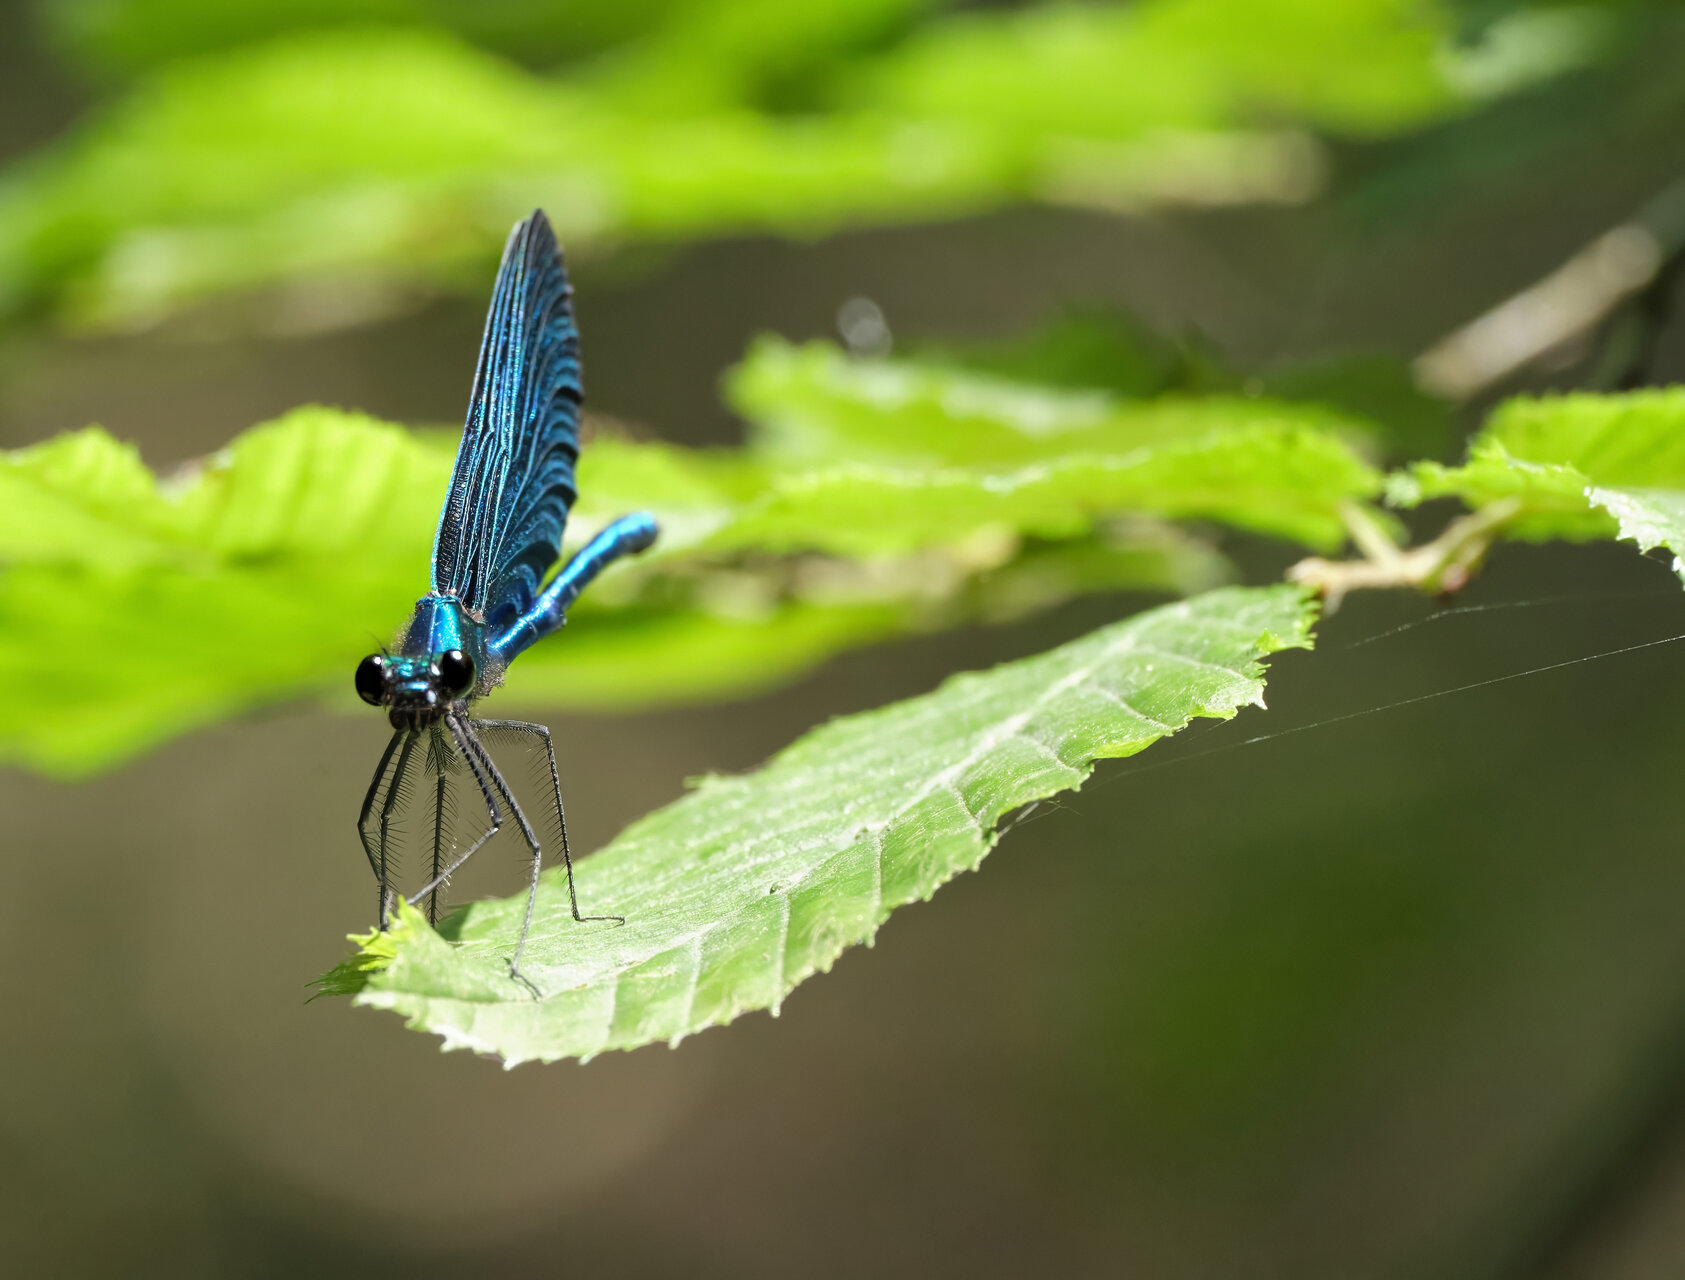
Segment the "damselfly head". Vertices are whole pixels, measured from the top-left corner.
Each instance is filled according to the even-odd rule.
[[[371,705],[389,707],[389,719],[395,729],[417,731],[430,725],[446,713],[452,703],[472,693],[479,675],[474,660],[458,648],[427,656],[371,654],[358,665],[353,681],[360,697]]]

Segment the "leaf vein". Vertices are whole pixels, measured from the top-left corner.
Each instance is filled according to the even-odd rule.
[[[1179,731],[1176,727],[1143,712],[1134,706],[1128,699],[1098,683],[1090,681],[1083,686],[1116,705],[1139,720],[1163,730],[1168,735]]]
[[[1161,657],[1218,672],[1241,679],[1253,679],[1246,671],[1203,660],[1179,653],[1150,646],[1139,646],[1138,651],[1142,653]]]

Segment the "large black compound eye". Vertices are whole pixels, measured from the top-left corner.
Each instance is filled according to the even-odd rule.
[[[357,693],[366,702],[372,705],[379,705],[383,702],[386,686],[385,672],[386,660],[379,654],[366,657],[359,664],[354,675],[354,682]]]
[[[451,697],[462,697],[471,690],[475,682],[477,673],[473,660],[458,648],[442,652],[437,658],[435,664],[438,674],[440,688]]]

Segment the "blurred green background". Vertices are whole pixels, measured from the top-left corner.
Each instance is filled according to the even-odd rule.
[[[335,1000],[304,1006],[305,982],[339,957],[370,896],[351,823],[383,726],[299,705],[194,734],[88,783],[0,773],[9,870],[0,1091],[0,1256],[25,1275],[529,1274],[1660,1277],[1685,1273],[1685,860],[1679,857],[1680,657],[1665,645],[1216,754],[1212,746],[1685,630],[1677,580],[1624,547],[1502,547],[1462,603],[1524,602],[1349,646],[1432,610],[1414,597],[1354,598],[1325,626],[1319,652],[1278,661],[1265,711],[1155,749],[1015,829],[993,857],[766,1015],[665,1048],[509,1073]],[[301,402],[327,402],[426,425],[461,415],[497,245],[512,216],[544,201],[570,242],[594,410],[686,444],[738,439],[715,383],[755,333],[835,337],[844,302],[872,299],[901,348],[1001,342],[1080,306],[1116,308],[1236,367],[1265,370],[1366,350],[1404,360],[1551,271],[1681,176],[1685,16],[1672,5],[1149,0],[1134,5],[635,3],[208,4],[207,0],[82,0],[0,6],[0,446],[99,421],[165,467]],[[552,716],[578,847],[591,849],[704,771],[747,769],[817,721],[929,689],[947,672],[1038,651],[1144,603],[1109,596],[1016,623],[856,651],[791,687],[728,706],[622,717]],[[1500,389],[1596,381],[1622,325],[1648,316],[1639,380],[1670,382],[1685,366],[1662,286]],[[1229,538],[1249,581],[1278,577],[1291,547]],[[519,879],[508,854],[482,887],[508,893]]]

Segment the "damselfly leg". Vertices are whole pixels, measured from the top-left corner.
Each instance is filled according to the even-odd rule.
[[[565,266],[547,217],[537,209],[510,232],[494,286],[464,431],[434,539],[430,583],[393,648],[367,654],[356,667],[352,684],[365,703],[383,709],[395,730],[365,799],[358,829],[381,894],[381,928],[389,921],[396,859],[391,837],[402,825],[412,764],[422,758],[428,788],[417,803],[431,836],[426,885],[407,901],[429,898],[428,918],[437,920],[439,888],[499,829],[505,809],[514,817],[531,853],[528,902],[510,968],[517,979],[533,923],[542,863],[542,843],[474,726],[543,739],[573,920],[625,920],[617,916],[586,917],[579,910],[553,744],[546,727],[521,721],[469,721],[469,707],[499,684],[503,670],[524,651],[559,630],[578,595],[613,562],[651,547],[660,530],[649,512],[631,512],[600,529],[552,576],[577,492],[582,390],[578,333]],[[491,824],[459,854],[452,778],[465,763],[480,790]],[[421,734],[429,735],[425,751],[415,751]],[[533,810],[547,823],[547,804]]]
[[[378,919],[380,929],[385,930],[389,917],[391,880],[395,870],[391,837],[393,816],[404,795],[417,735],[404,730],[395,731],[372,778],[359,818],[358,827],[362,843],[377,881],[379,893]],[[378,801],[379,807],[378,825],[372,843],[369,823]]]
[[[544,744],[544,769],[554,810],[572,917],[577,922],[608,921],[623,925],[625,918],[613,915],[587,916],[579,910],[558,769],[550,730],[541,724],[501,720],[475,721],[456,713],[445,716],[423,731],[396,731],[382,757],[364,803],[358,829],[381,895],[380,928],[387,927],[398,868],[397,840],[416,762],[425,759],[431,785],[424,794],[425,814],[431,830],[428,880],[406,898],[412,907],[427,898],[429,919],[436,922],[438,897],[453,875],[501,829],[505,812],[512,816],[531,854],[528,896],[520,933],[510,961],[511,975],[537,996],[541,994],[520,968],[533,923],[543,858],[543,842],[481,738],[480,731],[520,736]],[[452,826],[451,780],[461,773],[460,760],[472,777],[486,808],[487,826],[461,850],[448,834]],[[428,739],[424,752],[416,750],[424,733]]]
[[[394,754],[404,735],[402,731],[394,731],[381,757],[371,781],[359,814],[358,825],[359,835],[373,874],[381,886],[382,907],[380,918],[384,920],[385,891],[378,842],[372,843],[368,824],[383,782]]]
[[[496,774],[488,759],[471,748],[478,746],[463,720],[449,716],[445,721],[455,753],[467,763],[487,807],[488,826],[464,851],[453,859],[448,866],[438,867],[443,861],[441,825],[435,825],[433,855],[434,871],[431,879],[406,900],[414,906],[424,897],[436,900],[437,891],[488,841],[502,828],[502,814],[497,801],[498,794],[505,789],[494,784],[491,776]],[[447,760],[441,760],[439,779],[441,786],[448,785]]]
[[[623,925],[626,918],[616,915],[582,915],[578,904],[558,771],[551,733],[547,726],[538,723],[502,720],[479,720],[473,722],[475,728],[513,733],[540,739],[544,745],[555,808],[563,865],[565,870],[572,917],[576,922],[611,921]],[[520,940],[515,953],[514,965],[517,969],[530,929],[535,905],[542,859],[541,846],[525,818],[516,807],[517,815],[532,852],[532,866],[528,903]]]

